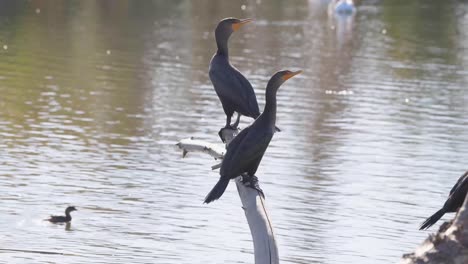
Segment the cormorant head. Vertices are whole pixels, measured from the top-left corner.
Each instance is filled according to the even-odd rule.
[[[226,18],[222,20],[218,23],[218,24],[215,31],[215,36],[217,41],[227,41],[227,40],[234,31],[236,31],[246,24],[253,21],[254,20],[249,18],[245,19],[230,18]]]
[[[274,74],[271,78],[268,83],[267,88],[269,87],[277,89],[287,80],[298,74],[302,73],[302,71],[301,70],[293,72],[294,71],[284,70],[283,71],[279,71]]]
[[[77,209],[73,206],[68,206],[65,211],[67,213],[69,213],[73,211],[77,211]]]

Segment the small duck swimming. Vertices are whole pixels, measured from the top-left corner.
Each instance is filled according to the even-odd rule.
[[[67,223],[71,221],[72,219],[70,212],[74,211],[78,211],[77,210],[74,206],[70,206],[66,208],[65,212],[65,216],[50,216],[50,218],[46,220],[52,223]]]

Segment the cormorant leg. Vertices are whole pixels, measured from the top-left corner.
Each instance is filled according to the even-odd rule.
[[[234,129],[237,129],[238,126],[240,121],[241,114],[239,112],[235,123],[232,125],[230,126]]]
[[[242,183],[246,186],[251,188],[257,190],[264,199],[265,199],[265,196],[263,191],[259,186],[258,178],[254,175],[248,175],[247,173],[243,173],[245,174],[242,174]]]
[[[230,115],[227,114],[226,117],[226,123],[225,128],[230,128],[230,126],[232,114]]]
[[[226,123],[225,127],[224,127],[219,130],[218,134],[223,143],[226,143],[226,141],[223,136],[223,130],[225,129],[229,129],[231,128],[230,124],[231,120],[231,115],[226,114]]]

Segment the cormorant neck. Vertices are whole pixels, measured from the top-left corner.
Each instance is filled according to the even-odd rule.
[[[273,127],[274,128],[276,120],[276,113],[277,103],[276,99],[277,89],[276,87],[267,87],[266,92],[266,102],[263,114],[267,117]]]
[[[227,38],[226,36],[221,34],[221,33],[216,32],[215,35],[215,37],[217,45],[218,50],[217,51],[217,55],[223,55],[227,57],[228,57],[228,43],[229,35]]]

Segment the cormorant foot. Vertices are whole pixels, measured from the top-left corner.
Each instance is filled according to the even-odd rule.
[[[265,198],[265,196],[263,190],[260,188],[258,179],[259,178],[254,175],[252,176],[246,174],[242,174],[242,183],[247,187],[249,187],[258,191],[263,198],[264,200]]]
[[[223,143],[227,143],[226,142],[223,136],[223,130],[226,129],[225,127],[223,128],[221,128],[218,133],[219,136]]]
[[[226,127],[221,128],[218,133],[219,136],[223,143],[229,142],[233,139],[232,138],[236,136],[238,132],[238,129],[230,126],[226,126]]]
[[[232,128],[237,129],[238,125],[239,125],[240,119],[241,114],[239,112],[235,123],[231,125]]]

